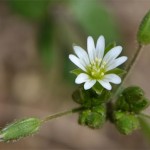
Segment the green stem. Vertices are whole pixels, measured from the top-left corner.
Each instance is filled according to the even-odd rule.
[[[52,119],[54,119],[65,115],[72,114],[77,112],[81,112],[79,111],[83,110],[83,107],[79,107],[77,108],[73,108],[73,109],[62,112],[56,113],[56,114],[45,117],[42,121],[42,123],[44,123]]]
[[[133,55],[133,57],[130,62],[125,68],[125,69],[127,72],[122,78],[122,83],[120,84],[112,98],[113,100],[117,98],[118,96],[118,94],[120,90],[124,84],[126,80],[130,74],[136,63],[139,57],[142,52],[143,45],[139,44],[137,49],[135,53],[135,55]]]
[[[126,80],[134,67],[136,63],[139,58],[139,57],[142,52],[143,45],[141,45],[139,44],[135,54],[129,64],[130,65],[126,65],[128,66],[124,69],[128,72],[127,73],[122,79],[123,80],[121,85],[123,85]]]

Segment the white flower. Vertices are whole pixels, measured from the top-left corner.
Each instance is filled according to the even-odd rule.
[[[97,82],[99,82],[105,89],[110,90],[112,89],[110,82],[116,84],[120,84],[121,82],[121,78],[117,75],[113,73],[108,74],[110,73],[107,72],[117,67],[123,63],[127,60],[127,57],[126,56],[122,56],[118,58],[117,58],[120,54],[122,50],[122,48],[121,46],[117,46],[108,51],[104,56],[105,46],[105,40],[103,36],[100,36],[97,41],[96,48],[93,39],[90,35],[87,39],[87,53],[85,50],[78,46],[73,46],[74,51],[77,56],[71,54],[69,55],[69,59],[78,67],[84,72],[82,73],[80,73],[77,77],[75,81],[76,84],[79,84],[84,83],[84,89],[86,90],[91,88]]]

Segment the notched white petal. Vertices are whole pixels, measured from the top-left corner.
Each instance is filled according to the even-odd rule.
[[[84,85],[84,89],[87,90],[91,88],[93,85],[94,87],[94,85],[96,82],[96,80],[89,80],[87,81],[86,81]]]
[[[69,58],[77,67],[78,67],[84,71],[86,71],[85,67],[83,66],[80,60],[80,59],[75,56],[71,54],[70,53]]]
[[[110,83],[102,80],[98,80],[98,81],[105,89],[110,90],[112,89],[112,87]]]
[[[121,83],[121,79],[118,75],[114,74],[108,74],[104,76],[105,77],[103,78],[109,82],[111,82],[115,84],[120,84]]]
[[[113,69],[119,66],[125,62],[128,58],[125,56],[121,56],[123,57],[120,57],[116,59],[113,61],[111,61],[113,62],[109,64],[106,69],[108,71]]]
[[[121,46],[117,46],[113,48],[108,52],[107,53],[104,57],[103,61],[107,63],[112,60],[118,57],[122,51],[122,47]]]
[[[83,73],[79,74],[75,80],[76,85],[77,84],[80,84],[86,82],[88,79],[89,81],[89,76],[87,74]]]
[[[83,61],[84,65],[87,65],[85,66],[89,65],[89,60],[87,52],[82,48],[79,46],[73,46],[74,51],[77,56]]]
[[[90,36],[87,38],[87,47],[89,58],[91,62],[94,60],[96,51],[95,50],[95,46],[93,38]]]
[[[97,41],[96,48],[96,54],[97,58],[101,59],[102,58],[103,58],[105,47],[105,40],[103,36],[100,36]]]

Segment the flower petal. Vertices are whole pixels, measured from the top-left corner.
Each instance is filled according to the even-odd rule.
[[[112,87],[109,82],[101,80],[98,80],[98,81],[105,89],[110,90],[112,89]]]
[[[117,46],[113,48],[108,52],[107,53],[104,57],[103,62],[107,63],[112,60],[118,57],[120,54],[122,50],[122,47],[121,46]]]
[[[71,54],[70,53],[69,58],[76,66],[77,66],[84,71],[86,71],[85,67],[83,65],[80,60],[80,59],[75,56]]]
[[[95,46],[93,38],[90,36],[87,38],[87,48],[90,61],[93,62],[93,61],[95,57]]]
[[[97,41],[96,48],[96,55],[98,59],[102,59],[104,54],[105,44],[105,40],[103,36],[100,36]]]
[[[86,51],[82,48],[78,46],[73,46],[73,48],[75,52],[75,53],[80,59],[81,60],[82,60],[85,66],[89,65],[90,62],[89,61],[88,55]]]
[[[77,84],[80,84],[86,82],[88,79],[89,81],[89,76],[87,74],[83,73],[79,74],[75,80],[76,85]]]
[[[113,61],[111,62],[113,63],[111,63],[107,66],[106,71],[112,70],[113,69],[119,66],[124,63],[127,59],[127,57],[125,56],[121,56],[123,57],[120,57],[116,59]]]
[[[86,81],[84,85],[84,89],[87,90],[91,88],[96,82],[96,80],[90,80]]]
[[[120,84],[121,83],[121,79],[118,75],[114,74],[107,74],[104,76],[104,80],[108,80],[106,81],[111,82],[115,84]]]

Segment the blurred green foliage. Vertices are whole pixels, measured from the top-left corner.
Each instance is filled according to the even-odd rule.
[[[54,35],[53,29],[54,27],[50,19],[50,17],[46,17],[48,18],[44,18],[46,19],[41,23],[39,31],[37,43],[38,45],[38,50],[39,54],[41,57],[42,63],[45,67],[47,69],[49,68],[52,62],[54,54],[52,48],[53,50],[53,33]]]
[[[10,6],[14,11],[23,16],[29,19],[33,20],[37,20],[41,19],[46,15],[49,2],[49,0],[10,0],[8,1]]]
[[[113,41],[114,40],[119,40],[119,38],[117,28],[113,17],[107,10],[104,6],[101,0],[97,1],[98,0],[72,0],[70,3],[70,8],[72,11],[74,16],[77,21],[81,26],[83,30],[88,34],[86,35],[91,35],[95,38],[97,39],[101,34],[104,35],[107,40],[108,43]]]
[[[73,19],[78,25],[85,33],[86,36],[90,35],[94,37],[94,39],[97,39],[100,35],[104,35],[106,39],[106,42],[107,44],[115,40],[118,41],[120,41],[119,34],[116,23],[114,20],[113,16],[109,13],[104,5],[101,0],[97,1],[98,0],[70,0],[67,6],[69,7],[69,10],[72,14]],[[82,32],[80,36],[84,38],[85,39],[84,34],[83,36]],[[68,68],[65,68],[66,72],[69,72]],[[71,79],[72,75],[69,75],[71,76],[67,79]],[[69,63],[69,59],[68,62],[66,63]],[[86,41],[85,42],[86,44]]]
[[[119,41],[119,36],[114,18],[112,16],[108,11],[105,6],[101,0],[66,0],[62,1],[40,0],[10,0],[8,2],[11,9],[16,13],[28,20],[37,23],[39,27],[39,33],[37,39],[37,43],[39,55],[41,56],[41,60],[46,67],[45,68],[49,69],[54,59],[53,58],[57,59],[61,57],[56,57],[55,53],[54,44],[58,43],[57,46],[60,51],[62,62],[64,62],[62,75],[63,74],[64,78],[73,83],[74,79],[72,75],[68,73],[74,66],[70,62],[67,55],[70,53],[70,48],[72,44],[71,41],[76,41],[75,37],[77,33],[79,38],[80,37],[79,41],[85,41],[86,44],[85,38],[89,35],[93,36],[96,39],[100,35],[104,35],[106,39],[107,43],[114,40]],[[63,30],[62,33],[58,34],[59,30]],[[59,39],[59,42],[54,40]],[[79,31],[76,33],[72,31]],[[70,17],[66,17],[66,15]],[[71,19],[71,24],[70,22]]]

